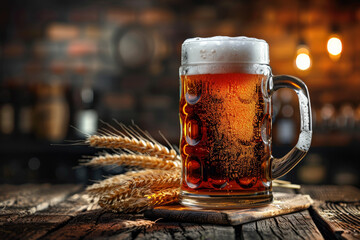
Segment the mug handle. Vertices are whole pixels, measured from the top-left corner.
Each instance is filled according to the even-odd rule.
[[[289,88],[295,91],[298,97],[300,110],[300,133],[298,141],[295,147],[293,147],[291,151],[281,158],[275,158],[271,155],[270,164],[270,179],[276,179],[286,174],[302,160],[308,151],[310,147],[312,136],[312,127],[311,108],[309,95],[307,87],[304,82],[297,78],[292,76],[286,75],[279,75],[277,76],[273,76],[269,78],[268,85],[267,90],[268,88],[267,94],[271,97],[273,93],[279,89],[284,88]]]

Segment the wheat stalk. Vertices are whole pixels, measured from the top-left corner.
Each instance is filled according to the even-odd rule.
[[[110,165],[114,164],[119,165],[125,165],[144,168],[157,169],[171,170],[172,169],[180,169],[180,161],[176,160],[177,161],[169,160],[165,160],[161,158],[152,156],[136,154],[110,154],[106,153],[104,155],[92,158],[91,160],[82,165]]]
[[[147,194],[146,190],[157,191],[165,188],[178,187],[180,184],[180,174],[176,173],[177,174],[169,173],[162,173],[158,174],[147,175],[133,179],[126,184],[124,184],[115,188],[112,188],[107,191],[108,192],[101,194],[107,198],[125,198],[136,194],[141,195],[141,194],[145,195]]]
[[[106,179],[87,187],[86,191],[91,195],[96,195],[101,194],[106,192],[110,189],[128,181],[129,181],[133,178],[142,175],[146,175],[154,170],[146,169],[148,170],[136,171],[131,171],[124,174],[117,175]]]
[[[104,129],[98,130],[104,134],[96,135],[92,135],[88,136],[85,142],[86,143],[93,147],[97,147],[119,149],[125,149],[133,151],[147,154],[151,156],[155,156],[160,157],[166,160],[180,160],[180,157],[167,140],[163,135],[161,135],[171,148],[169,149],[155,140],[148,132],[142,130],[135,125],[133,126],[139,128],[136,131],[132,126],[127,127],[120,123],[118,123],[123,131],[120,131],[112,126],[107,124],[112,130],[109,131]]]
[[[123,220],[118,224],[122,226],[122,228],[129,229],[131,228],[132,231],[136,229],[146,228],[145,229],[152,227],[156,222],[155,221],[140,219],[139,219],[135,221],[129,220]]]
[[[138,139],[126,137],[118,136],[112,136],[92,135],[87,138],[86,143],[93,147],[107,148],[120,149],[127,149],[133,151],[147,154],[151,156],[157,156],[162,158],[166,160],[178,160],[180,159],[178,155],[174,149],[169,150],[168,148],[162,145],[157,143],[155,144],[149,141],[142,139]]]
[[[131,189],[140,188],[146,188],[151,190],[171,187],[180,186],[180,171],[151,170],[146,170],[142,171],[128,174],[115,176],[93,185],[89,186],[86,190],[90,195],[99,196],[105,196],[109,198],[125,196],[129,196]]]
[[[173,203],[178,201],[179,194],[179,190],[176,186],[175,188],[169,188],[158,191],[144,195],[144,197],[132,197],[124,199],[114,198],[101,197],[98,202],[100,206],[106,209],[115,211],[126,212],[140,212],[155,206],[168,204]]]
[[[105,209],[124,212],[138,212],[157,205],[162,205],[178,201],[180,180],[180,170],[181,164],[180,157],[163,135],[162,137],[169,144],[170,149],[161,144],[151,137],[149,133],[141,130],[138,126],[136,130],[132,127],[127,127],[119,122],[122,132],[107,124],[113,130],[107,130],[103,129],[98,132],[101,134],[88,136],[85,142],[93,147],[116,149],[122,149],[128,153],[110,154],[106,153],[100,156],[94,157],[82,165],[97,166],[110,165],[117,164],[145,168],[145,170],[133,172],[129,172],[125,174],[114,176],[89,186],[86,190],[93,198],[98,200],[98,204]]]

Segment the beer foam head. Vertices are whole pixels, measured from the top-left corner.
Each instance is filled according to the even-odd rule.
[[[269,64],[269,47],[266,41],[260,39],[244,37],[235,37],[215,36],[217,37],[201,38],[192,38],[185,40],[182,46],[182,55],[181,64],[185,65],[213,63],[246,63]]]

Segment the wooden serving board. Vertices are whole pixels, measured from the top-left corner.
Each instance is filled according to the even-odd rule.
[[[201,209],[186,207],[180,205],[162,206],[149,210],[145,212],[145,217],[153,219],[161,219],[182,222],[190,222],[227,225],[238,225],[262,219],[295,212],[309,208],[313,202],[309,195],[282,193],[274,193],[274,200],[271,204],[261,207],[246,209],[222,210],[215,210]]]

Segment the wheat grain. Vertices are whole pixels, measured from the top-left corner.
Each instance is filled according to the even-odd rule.
[[[161,158],[152,156],[135,154],[110,154],[106,153],[104,155],[92,158],[92,159],[82,165],[109,165],[113,164],[120,165],[125,165],[137,167],[156,169],[162,169],[166,170],[175,169],[180,169],[180,161],[166,160]]]
[[[127,229],[131,228],[132,232],[133,231],[136,229],[144,228],[146,229],[151,227],[156,223],[155,221],[140,219],[139,219],[135,221],[129,220],[123,220],[118,224],[122,226],[122,228]]]
[[[146,209],[149,205],[149,200],[146,198],[130,198],[118,200],[119,199],[108,199],[103,197],[99,199],[98,203],[103,209],[126,213],[131,212],[140,212]]]
[[[179,190],[176,186],[175,188],[169,188],[158,191],[148,194],[141,198],[133,197],[128,198],[124,199],[113,198],[101,197],[99,200],[99,205],[105,209],[121,212],[140,212],[155,206],[168,204],[173,203],[178,201],[179,194]]]
[[[133,151],[147,154],[151,156],[161,157],[165,160],[180,160],[179,156],[174,149],[169,150],[168,148],[158,143],[154,143],[149,141],[145,139],[130,138],[126,136],[101,135],[92,135],[87,138],[85,142],[93,147],[109,148],[118,149],[127,149]]]
[[[153,172],[153,170],[147,169],[148,170],[136,171],[131,171],[124,174],[117,175],[106,179],[87,187],[86,191],[91,195],[96,195],[107,192],[110,188],[116,187],[126,182],[127,181],[131,181],[132,178],[143,175],[147,175],[149,173]]]
[[[107,198],[119,198],[117,199],[123,198],[132,197],[136,195],[139,196],[149,194],[148,190],[153,191],[158,191],[165,188],[178,187],[180,183],[180,178],[170,176],[166,174],[157,176],[159,177],[152,179],[152,176],[144,176],[140,178],[132,180],[132,181],[117,187],[109,188],[108,191],[102,193],[101,195]]]
[[[147,132],[142,130],[135,125],[127,127],[122,124],[117,122],[123,131],[121,131],[105,123],[110,129],[105,129],[99,130],[100,135],[93,135],[88,137],[85,142],[93,147],[117,149],[122,149],[129,153],[105,154],[91,159],[82,165],[109,165],[114,164],[145,168],[146,170],[134,172],[129,172],[125,174],[112,177],[94,184],[86,189],[89,195],[98,200],[98,204],[105,209],[123,212],[138,212],[158,205],[162,205],[178,201],[180,180],[180,157],[171,145],[161,133],[161,135],[170,147],[170,149],[159,143]],[[135,155],[134,151],[140,153]]]
[[[113,198],[117,196],[121,196],[128,193],[130,189],[145,187],[152,190],[157,189],[179,186],[180,184],[180,171],[150,170],[145,170],[139,172],[117,176],[112,177],[101,182],[97,184],[92,185],[87,188],[88,193],[92,195],[99,196],[101,195],[109,198]]]
[[[177,187],[173,188],[169,188],[164,190],[158,191],[149,196],[147,196],[151,201],[150,207],[151,205],[151,207],[155,206],[164,205],[176,202],[179,200],[179,188]]]

